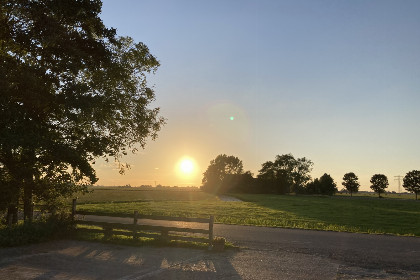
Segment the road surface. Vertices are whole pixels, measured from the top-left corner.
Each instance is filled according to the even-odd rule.
[[[115,245],[76,241],[59,241],[16,248],[0,249],[0,279],[118,279],[122,280],[147,279],[356,279],[420,279],[420,238],[328,232],[215,224],[215,235],[225,237],[242,248],[238,250],[229,250],[222,253],[217,253],[201,250],[178,248],[131,247]]]
[[[333,232],[275,228],[227,225],[216,224],[215,229],[215,234],[225,237],[241,247],[246,247],[240,251],[245,256],[244,261],[250,261],[250,265],[242,266],[245,271],[256,265],[263,271],[283,271],[280,279],[293,279],[293,277],[288,278],[287,274],[291,272],[303,279],[357,279],[361,278],[384,279],[420,279],[420,238],[412,237],[402,237],[386,235],[375,235]],[[263,260],[258,266],[258,262],[249,260],[252,256]],[[266,274],[272,279],[276,279],[274,274]]]

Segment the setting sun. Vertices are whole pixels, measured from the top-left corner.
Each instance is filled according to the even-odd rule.
[[[189,175],[194,172],[195,165],[193,160],[189,158],[182,158],[179,164],[179,171],[184,175]]]

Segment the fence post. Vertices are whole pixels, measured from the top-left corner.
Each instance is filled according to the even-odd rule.
[[[110,226],[103,226],[104,235],[104,239],[106,240],[111,238],[113,234],[113,228]]]
[[[209,227],[209,245],[211,246],[213,243],[213,237],[214,237],[213,233],[214,217],[213,215],[210,216]]]
[[[72,209],[71,218],[74,222],[75,218],[76,210],[77,200],[75,197],[72,201]]]
[[[170,241],[169,236],[169,231],[167,230],[161,230],[161,241],[165,243]]]
[[[136,228],[138,219],[138,212],[136,209],[134,212],[133,227],[133,238],[134,240],[137,236],[137,232]]]

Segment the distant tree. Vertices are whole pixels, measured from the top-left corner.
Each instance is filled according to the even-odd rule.
[[[149,137],[154,139],[164,121],[159,115],[159,109],[149,107],[155,96],[153,90],[147,86],[146,75],[156,70],[159,63],[144,44],[134,42],[130,37],[118,37],[115,29],[105,27],[100,17],[102,3],[98,0],[91,1],[5,0],[0,2],[0,174],[1,187],[0,195],[9,198],[3,202],[3,208],[14,208],[21,199],[24,203],[24,216],[30,220],[33,198],[49,199],[56,196],[69,195],[75,191],[86,190],[86,186],[98,180],[94,167],[95,160],[100,157],[113,159],[119,163],[122,156],[144,146]]]
[[[420,171],[416,170],[414,170],[409,172],[408,172],[403,179],[403,187],[409,192],[415,193],[416,197],[416,201],[417,199],[418,193],[420,193]]]
[[[281,194],[296,191],[306,185],[307,182],[311,180],[310,174],[313,164],[313,162],[305,158],[297,158],[296,160],[292,154],[287,154],[283,155],[277,155],[274,161],[268,161],[262,164],[262,168],[259,171],[258,178],[266,192],[278,193]]]
[[[325,174],[321,176],[319,180],[320,184],[320,190],[321,194],[328,195],[334,195],[338,190],[335,183],[333,178],[328,174],[325,173]]]
[[[306,193],[311,194],[316,194],[331,195],[335,194],[338,190],[337,189],[336,184],[333,179],[330,175],[325,173],[325,174],[320,177],[319,179],[315,179],[311,182],[306,185]]]
[[[320,186],[320,182],[318,178],[315,178],[314,180],[308,183],[305,187],[305,193],[310,194],[319,194],[321,193]]]
[[[257,180],[253,177],[251,172],[249,171],[244,172],[246,173],[238,174],[228,174],[223,178],[220,190],[221,193],[229,193],[227,192],[236,193],[255,193],[259,192],[259,190],[257,184]]]
[[[287,171],[281,169],[277,167],[275,163],[271,161],[268,161],[264,163],[263,162],[261,170],[259,170],[259,174],[257,177],[260,183],[262,193],[272,193],[283,194],[289,191],[291,187],[291,179]]]
[[[389,185],[388,180],[386,176],[382,174],[377,174],[373,175],[370,181],[371,185],[372,184],[370,188],[376,192],[378,193],[379,197],[381,197],[381,193],[385,192],[385,190],[388,186]]]
[[[353,172],[349,172],[344,175],[342,184],[352,196],[352,193],[354,193],[358,192],[360,185],[358,181],[358,177]]]
[[[220,193],[224,191],[222,188],[222,184],[225,179],[229,175],[238,175],[243,174],[243,164],[241,160],[237,157],[233,156],[228,156],[225,154],[219,154],[215,159],[210,161],[210,164],[207,169],[203,174],[202,185],[203,183],[201,190],[212,193]]]

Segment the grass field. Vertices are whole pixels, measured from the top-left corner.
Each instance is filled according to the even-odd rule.
[[[171,190],[147,190],[132,188],[128,189],[120,188],[96,188],[89,194],[79,196],[78,202],[83,203],[112,202],[119,202],[126,201],[124,202],[145,201],[188,201],[211,200],[218,200],[215,196],[197,190],[197,191]]]
[[[415,200],[415,195],[412,193],[383,193],[382,192],[381,197],[385,198],[398,199],[404,199]],[[353,194],[353,197],[370,198],[378,198],[378,194],[373,192],[361,192]],[[337,192],[336,196],[346,197],[350,197],[350,194],[342,193],[344,194],[338,193]]]
[[[380,199],[373,197],[360,197],[338,196],[332,197],[310,196],[274,195],[235,195],[244,202],[221,202],[217,197],[197,191],[190,192],[182,191],[135,191],[131,190],[96,191],[87,197],[79,200],[78,209],[93,212],[104,212],[114,216],[123,213],[133,213],[134,209],[144,214],[191,217],[207,217],[214,214],[217,223],[280,227],[337,231],[420,236],[420,201],[388,198]]]

